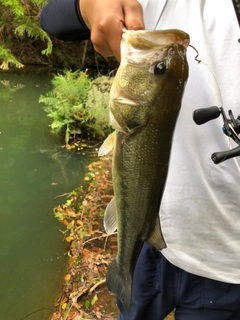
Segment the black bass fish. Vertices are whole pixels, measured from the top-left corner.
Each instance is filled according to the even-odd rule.
[[[125,312],[129,309],[131,300],[132,282],[133,274],[139,253],[145,241],[158,250],[162,250],[166,245],[161,230],[159,215],[159,210],[167,174],[173,133],[180,108],[185,82],[188,76],[188,66],[186,58],[186,49],[189,43],[189,36],[185,32],[178,30],[148,31],[132,31],[124,30],[121,45],[121,63],[113,82],[110,94],[110,122],[117,131],[108,137],[99,150],[99,155],[105,155],[114,145],[113,164],[113,176],[114,198],[109,204],[105,212],[104,221],[105,228],[108,233],[112,233],[117,227],[118,233],[118,253],[108,272],[106,282],[110,291],[116,293],[124,306]]]

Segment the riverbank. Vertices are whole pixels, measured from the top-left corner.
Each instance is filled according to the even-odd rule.
[[[66,203],[54,209],[55,217],[65,226],[61,231],[65,239],[69,244],[69,251],[66,253],[69,257],[68,268],[64,280],[61,296],[55,307],[56,310],[52,316],[52,320],[89,319],[115,319],[118,313],[115,301],[115,296],[108,291],[105,285],[105,279],[108,268],[112,261],[116,253],[117,241],[116,235],[111,236],[107,236],[103,229],[103,216],[105,208],[113,196],[113,190],[111,178],[111,157],[106,157],[96,162],[91,163],[88,167],[88,172],[85,176],[83,185],[68,195]]]
[[[88,172],[85,176],[83,185],[68,195],[66,203],[54,209],[55,217],[65,226],[61,231],[65,239],[69,244],[69,249],[66,253],[69,257],[68,267],[63,282],[62,293],[55,307],[55,311],[50,320],[87,320],[100,319],[113,320],[117,318],[118,314],[114,295],[109,292],[105,285],[105,279],[107,271],[117,251],[117,239],[116,234],[109,236],[105,233],[103,226],[103,215],[106,207],[113,196],[113,189],[111,173],[111,164],[112,156],[100,158],[97,162],[91,163],[88,167]],[[173,313],[166,318],[166,320],[174,320]]]

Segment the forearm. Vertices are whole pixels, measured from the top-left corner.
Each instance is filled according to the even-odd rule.
[[[79,41],[83,40],[90,39],[90,31],[87,27],[81,15],[79,8],[79,0],[49,0],[48,4],[43,7],[40,18],[40,22],[41,28],[51,35],[58,39],[66,41]]]
[[[105,57],[113,55],[120,61],[120,44],[123,27],[132,30],[144,29],[144,25],[142,8],[140,4],[137,0],[49,0],[48,4],[43,9],[40,18],[40,25],[49,34],[59,39],[67,41],[78,41],[91,38],[95,50]]]

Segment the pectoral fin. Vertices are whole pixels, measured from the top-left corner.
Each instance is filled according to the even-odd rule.
[[[105,140],[99,149],[98,154],[98,156],[103,156],[109,153],[113,148],[115,144],[116,135],[116,131],[115,131],[109,135]]]
[[[165,248],[166,248],[166,244],[163,237],[160,225],[160,221],[159,216],[158,214],[155,227],[149,238],[147,239],[147,243],[154,248],[159,251]]]
[[[104,214],[104,227],[107,234],[112,234],[116,231],[117,227],[117,215],[115,199],[113,197],[107,206],[106,210]]]

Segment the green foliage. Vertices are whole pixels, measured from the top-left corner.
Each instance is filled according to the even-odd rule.
[[[45,96],[41,95],[38,102],[45,104],[44,109],[48,114],[48,116],[54,120],[50,125],[53,133],[60,133],[64,132],[65,138],[65,143],[68,144],[71,137],[74,139],[78,136],[86,138],[97,139],[103,138],[112,131],[108,123],[108,114],[106,106],[98,103],[97,99],[95,100],[93,108],[93,100],[91,100],[91,105],[88,105],[88,97],[92,86],[91,81],[85,72],[78,71],[74,72],[67,70],[65,70],[63,74],[58,74],[53,77],[52,84],[54,89],[46,94]],[[101,112],[101,117],[97,118]]]
[[[44,42],[47,42],[47,48],[41,51],[42,53],[47,55],[51,54],[53,45],[52,46],[52,41],[46,32],[41,29],[37,24],[36,26],[36,21],[31,18],[27,17],[25,17],[24,22],[18,25],[15,29],[15,33],[21,36],[24,36],[26,33],[28,37],[33,39],[36,40],[40,40]]]
[[[85,308],[88,309],[89,308],[91,304],[89,300],[86,300],[84,304]]]
[[[2,61],[1,66],[0,64],[0,69],[5,70],[7,70],[10,63],[14,65],[18,68],[24,67],[22,66],[24,65],[20,63],[11,52],[11,50],[9,49],[7,49],[0,45],[0,58]]]
[[[1,13],[0,20],[0,37],[2,45],[0,47],[0,69],[8,69],[10,64],[18,68],[24,65],[16,58],[12,52],[12,47],[13,43],[20,41],[23,37],[27,37],[34,41],[39,40],[47,44],[47,47],[41,51],[42,54],[49,55],[52,51],[52,41],[46,32],[41,29],[39,25],[39,15],[43,5],[48,1],[46,0],[0,0],[0,9]]]
[[[16,19],[23,17],[25,12],[24,7],[18,0],[0,0],[1,5],[2,4],[9,9],[11,13],[15,16]]]

